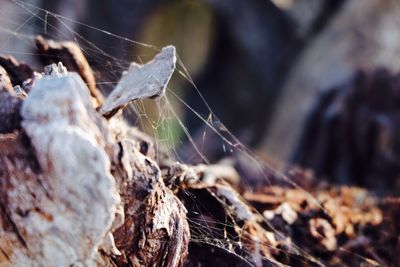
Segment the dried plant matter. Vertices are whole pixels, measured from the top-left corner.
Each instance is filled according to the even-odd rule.
[[[114,112],[132,100],[162,95],[174,69],[175,49],[167,46],[150,62],[142,66],[134,64],[105,102],[100,112],[96,109],[89,89],[77,73],[67,71],[61,63],[47,66],[42,74],[36,74],[20,87],[10,88],[5,77],[0,95],[0,125],[10,126],[0,134],[0,266],[112,266],[116,267],[147,266],[269,266],[284,264],[293,266],[330,265],[352,266],[367,263],[374,265],[388,265],[396,261],[395,252],[399,247],[397,236],[377,235],[387,229],[394,233],[400,232],[396,219],[400,213],[397,199],[389,199],[380,203],[366,191],[356,188],[316,187],[315,183],[305,184],[314,193],[309,194],[299,188],[290,188],[279,186],[261,186],[251,191],[243,187],[237,170],[228,165],[186,165],[162,158],[149,137],[124,122],[121,116],[112,116]],[[297,169],[290,177],[309,182],[309,175]],[[347,251],[356,251],[361,257],[348,258]],[[14,125],[8,120],[17,114],[19,119]],[[272,180],[279,180],[274,174],[268,173]],[[386,244],[395,244],[390,249]]]
[[[168,46],[163,48],[159,54],[157,54],[153,60],[143,65],[135,63],[131,64],[128,71],[123,75],[116,87],[107,98],[99,111],[106,116],[113,113],[120,108],[132,101],[138,99],[150,98],[155,97],[159,97],[163,95],[166,87],[175,69],[176,58],[174,46]]]

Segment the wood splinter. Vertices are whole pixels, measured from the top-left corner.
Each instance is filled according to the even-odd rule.
[[[154,59],[143,65],[132,62],[127,72],[123,73],[123,75],[116,87],[107,98],[100,109],[100,113],[107,118],[111,117],[121,108],[133,100],[157,97],[162,96],[165,92],[166,87],[175,69],[176,59],[176,52],[174,46],[165,46],[154,58]]]

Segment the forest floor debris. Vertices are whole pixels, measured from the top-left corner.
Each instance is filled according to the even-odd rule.
[[[287,172],[285,178],[303,182],[301,186],[283,186],[275,173],[268,173],[274,184],[259,184],[254,189],[246,185],[233,165],[185,165],[157,152],[152,139],[126,123],[114,111],[137,98],[150,97],[164,90],[174,68],[174,56],[165,58],[163,51],[146,67],[152,70],[152,65],[162,64],[163,69],[150,75],[145,70],[139,86],[155,89],[148,95],[131,96],[127,90],[112,92],[110,98],[117,94],[121,101],[101,113],[102,98],[98,97],[87,64],[83,72],[76,67],[72,69],[80,74],[66,72],[62,64],[50,66],[53,71],[36,74],[27,66],[4,56],[0,61],[2,67],[0,91],[0,215],[0,266],[69,266],[73,265],[98,266],[354,266],[395,266],[399,262],[400,240],[400,199],[379,197],[361,188],[331,185],[314,180],[308,172],[299,169]],[[83,54],[75,49],[67,50],[72,61],[82,60]],[[57,49],[63,45],[37,38],[37,42]],[[57,59],[57,50],[41,48],[51,54],[49,59]],[[10,85],[23,89],[27,96],[21,96]],[[80,66],[77,62],[69,62],[70,66]],[[104,103],[114,103],[106,98]],[[9,64],[14,66],[10,72]]]

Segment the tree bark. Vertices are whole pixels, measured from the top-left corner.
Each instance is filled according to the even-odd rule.
[[[292,266],[315,266],[328,265],[357,266],[362,264],[395,266],[398,262],[400,204],[397,198],[378,199],[362,189],[349,187],[337,188],[317,183],[310,174],[300,170],[291,170],[282,175],[266,171],[252,174],[270,177],[274,184],[261,184],[249,190],[239,178],[235,169],[228,165],[204,165],[190,166],[168,160],[156,150],[150,138],[125,122],[117,111],[132,100],[162,95],[175,67],[175,53],[173,47],[166,47],[151,61],[142,65],[134,63],[111,94],[105,100],[106,109],[95,109],[94,97],[78,73],[69,73],[61,63],[47,66],[42,74],[35,73],[19,86],[10,87],[9,80],[3,75],[0,94],[0,125],[6,125],[0,136],[0,266],[109,266],[120,267],[143,266],[272,266],[284,264]],[[282,186],[282,177],[294,182],[302,180],[302,186]]]

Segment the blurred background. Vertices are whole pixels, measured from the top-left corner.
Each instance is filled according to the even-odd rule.
[[[151,121],[140,125],[146,132],[154,133],[155,124],[163,125],[155,130],[157,136],[168,140],[178,156],[190,162],[202,161],[193,150],[194,142],[210,162],[215,162],[232,153],[225,141],[213,133],[200,116],[225,133],[225,127],[245,145],[273,166],[283,170],[289,164],[311,169],[318,178],[341,184],[353,184],[367,187],[378,192],[400,194],[400,78],[398,74],[400,66],[400,0],[199,0],[62,0],[0,0],[0,49],[2,54],[9,54],[21,60],[38,65],[33,48],[32,39],[37,34],[56,40],[73,40],[79,43],[95,72],[99,88],[107,94],[131,61],[146,62],[157,52],[152,49],[171,44],[176,46],[180,64],[171,85],[171,103],[185,127],[161,105],[152,101],[143,101],[132,116],[143,114]],[[188,140],[185,129],[189,131],[192,141]],[[172,119],[159,119],[167,114]],[[227,133],[226,138],[235,141]]]

